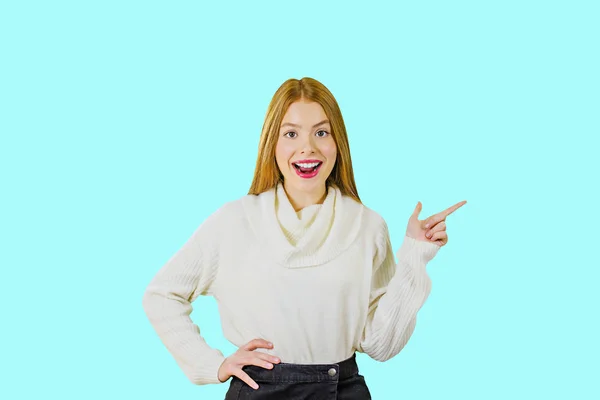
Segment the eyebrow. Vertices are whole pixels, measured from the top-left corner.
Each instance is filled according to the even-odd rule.
[[[324,120],[312,126],[314,127],[311,128],[315,128],[326,123],[329,123],[329,120],[327,119]],[[300,127],[300,125],[295,124],[288,122],[281,124],[281,127],[283,127],[287,125],[294,127]]]

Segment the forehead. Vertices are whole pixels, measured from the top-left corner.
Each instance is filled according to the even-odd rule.
[[[287,122],[302,126],[303,127],[309,127],[316,123],[328,118],[323,108],[318,102],[306,101],[302,101],[297,101],[291,104],[285,114],[282,120],[282,124]]]

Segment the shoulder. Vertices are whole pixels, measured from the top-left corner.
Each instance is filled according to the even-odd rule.
[[[210,215],[206,222],[214,228],[220,227],[221,232],[225,229],[229,232],[232,227],[240,226],[240,224],[246,224],[255,220],[260,220],[264,217],[266,213],[272,212],[268,205],[273,203],[273,191],[271,190],[257,195],[251,194],[244,195],[234,200],[228,201]]]
[[[385,239],[389,234],[388,230],[388,226],[385,220],[379,213],[372,209],[362,204],[363,210],[363,225],[365,230],[372,233],[377,240]]]
[[[384,217],[376,211],[368,207],[363,205],[364,209],[363,214],[364,215],[363,220],[364,229],[369,232],[370,238],[376,250],[376,258],[375,263],[378,264],[382,262],[384,258],[386,258],[391,250],[392,246],[388,225]]]
[[[222,206],[217,209],[207,218],[206,222],[212,225],[226,226],[233,223],[237,220],[239,220],[244,217],[248,203],[256,200],[252,198],[257,196],[246,195],[236,199],[225,202]]]
[[[199,230],[203,232],[203,236],[213,236],[212,239],[216,239],[221,233],[225,232],[225,228],[230,227],[240,221],[244,214],[244,208],[242,202],[244,197],[228,201],[224,203],[215,210],[209,213],[209,214],[200,225]]]
[[[269,204],[273,200],[274,202],[276,188],[272,188],[259,194],[248,194],[231,203],[234,203],[244,209],[250,210],[258,208],[265,204]]]
[[[386,220],[376,211],[368,207],[363,205],[363,229],[366,234],[369,235],[368,239],[373,245],[375,250],[373,262],[375,266],[380,266],[392,253],[392,246],[388,226]]]

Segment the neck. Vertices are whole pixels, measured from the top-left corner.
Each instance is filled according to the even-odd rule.
[[[322,204],[327,196],[327,191],[325,185],[318,190],[309,192],[299,191],[291,188],[284,182],[283,186],[289,200],[295,211],[297,212],[308,206],[316,204]]]

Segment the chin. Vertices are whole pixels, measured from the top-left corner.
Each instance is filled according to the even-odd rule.
[[[326,184],[326,180],[321,180],[321,179],[308,182],[304,181],[300,181],[296,178],[293,183],[296,187],[303,190],[304,191],[314,191],[322,189],[325,185]]]
[[[316,177],[311,179],[305,179],[294,175],[291,178],[289,183],[294,187],[301,191],[306,192],[317,192],[321,191],[325,187],[327,182],[327,178],[320,177]]]

